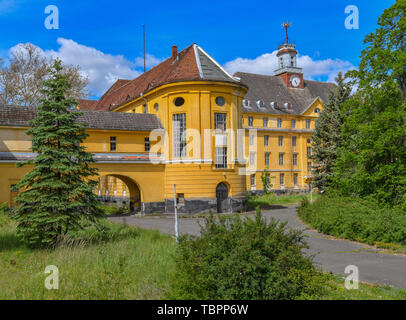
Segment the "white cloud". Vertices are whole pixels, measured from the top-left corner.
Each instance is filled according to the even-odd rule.
[[[303,68],[304,75],[306,79],[319,80],[326,77],[328,81],[334,82],[334,79],[341,70],[343,73],[355,67],[348,61],[337,59],[314,60],[310,57],[306,55],[298,55],[297,62],[299,67]],[[278,68],[278,60],[276,56],[277,51],[270,53],[266,53],[254,59],[242,58],[237,58],[224,64],[224,68],[230,73],[233,74],[238,71],[242,72],[262,74],[269,75],[273,75],[274,71]]]
[[[70,39],[58,38],[57,42],[60,46],[58,50],[41,50],[46,57],[60,58],[65,64],[80,66],[82,73],[88,77],[89,81],[88,89],[92,95],[101,96],[118,78],[125,79],[133,79],[139,76],[142,72],[143,62],[143,58],[137,58],[133,61],[128,60],[122,55],[113,55],[104,53],[94,48],[80,44]],[[152,55],[147,54],[147,68],[151,67],[162,61]],[[10,49],[14,50],[18,45]]]

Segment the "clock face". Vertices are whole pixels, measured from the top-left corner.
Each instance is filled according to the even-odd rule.
[[[290,80],[293,87],[298,87],[300,85],[301,81],[299,77],[295,76],[292,76]]]

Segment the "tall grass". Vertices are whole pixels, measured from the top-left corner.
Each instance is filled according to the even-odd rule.
[[[175,243],[172,238],[155,231],[144,230],[117,225],[105,221],[103,233],[91,228],[66,237],[62,240],[58,247],[52,250],[32,250],[23,246],[14,235],[12,222],[8,222],[8,226],[0,227],[0,300],[6,299],[164,299],[168,281],[167,277],[173,268],[172,254],[175,248]],[[59,270],[59,290],[47,290],[44,285],[44,280],[50,274],[44,274],[46,265],[56,265]]]

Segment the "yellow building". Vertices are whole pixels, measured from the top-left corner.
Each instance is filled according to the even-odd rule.
[[[200,47],[194,44],[179,52],[173,45],[170,58],[133,80],[118,80],[98,101],[80,100],[78,108],[84,112],[79,121],[87,122],[89,136],[83,144],[93,153],[99,173],[99,187],[95,191],[103,202],[130,202],[132,208],[148,213],[155,212],[172,212],[174,208],[174,185],[180,207],[179,211],[187,213],[205,212],[212,210],[220,212],[241,210],[245,208],[247,191],[260,192],[262,188],[261,175],[266,169],[273,178],[272,184],[275,191],[306,190],[304,176],[309,175],[307,153],[309,145],[308,140],[328,91],[328,85],[320,82],[304,81],[300,68],[287,69],[282,65],[276,76],[265,76],[242,73],[231,75]],[[35,116],[36,109],[13,106],[2,106],[0,112],[0,202],[7,201],[12,203],[16,192],[13,187],[30,168],[16,168],[16,162],[35,156],[30,150],[30,139],[25,134],[29,120]],[[296,60],[295,50],[290,44],[288,48],[280,48],[280,55],[285,58],[283,49]]]
[[[279,67],[272,76],[237,72],[234,76],[248,86],[249,90],[244,99],[241,107],[243,111],[243,126],[247,131],[245,144],[248,151],[245,155],[249,158],[247,189],[252,191],[263,190],[261,174],[269,174],[273,191],[278,192],[286,192],[287,190],[304,191],[310,189],[305,179],[311,176],[312,161],[308,158],[311,153],[310,137],[322,107],[323,101],[327,101],[329,92],[335,85],[331,83],[327,83],[316,81],[304,80],[302,69],[297,66],[297,52],[294,44],[286,43],[280,46],[277,54]]]

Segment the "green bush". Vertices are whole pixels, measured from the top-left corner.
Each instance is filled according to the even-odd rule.
[[[107,215],[112,215],[123,214],[129,212],[129,205],[118,206],[114,205],[110,205],[101,203],[100,206],[99,206],[106,216]]]
[[[185,236],[180,237],[175,256],[176,267],[170,278],[170,287],[167,298],[174,299],[296,299],[321,296],[323,289],[323,275],[313,267],[311,258],[303,256],[301,250],[306,247],[301,232],[286,228],[286,224],[280,224],[274,220],[267,223],[258,209],[255,218],[243,217],[238,214],[227,216],[215,216],[211,214],[205,218],[205,222],[201,227],[201,237]]]
[[[301,206],[298,210],[299,217],[305,222],[322,233],[342,238],[364,242],[371,244],[378,242],[394,243],[406,245],[406,213],[400,209],[381,207],[371,201],[354,198],[341,197],[330,195],[326,195],[311,204],[307,201],[303,201]]]

